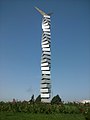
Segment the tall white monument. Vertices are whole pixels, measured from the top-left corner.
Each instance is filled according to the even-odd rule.
[[[41,69],[42,75],[40,88],[41,100],[43,102],[50,102],[51,98],[51,72],[50,74],[51,66],[51,47],[50,49],[51,45],[51,41],[50,38],[51,40],[50,25],[50,14],[47,14],[41,10],[39,8],[35,7],[37,11],[41,14],[43,18],[42,19],[42,39],[41,44],[42,50],[41,65]]]

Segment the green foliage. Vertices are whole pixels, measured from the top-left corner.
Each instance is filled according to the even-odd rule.
[[[82,104],[70,103],[64,104],[59,102],[59,104],[53,103],[54,104],[49,103],[45,103],[33,101],[33,100],[32,98],[32,102],[24,101],[23,102],[19,101],[15,102],[17,101],[13,102],[5,102],[7,103],[3,102],[0,102],[0,112],[9,112],[18,113],[16,112],[21,113],[19,112],[24,113],[31,113],[35,114],[33,113],[40,114],[40,113],[47,114],[62,114],[60,113],[67,114],[81,114],[85,115],[86,119],[88,120],[89,117],[87,116],[90,116],[90,104]]]
[[[85,114],[85,116],[86,120],[90,120],[90,107]]]
[[[35,113],[31,114],[33,113],[28,114],[30,113],[25,113],[21,112],[23,113],[20,113],[16,112],[18,113],[10,112],[0,112],[0,120],[85,120],[84,116],[80,114],[42,114],[38,113],[40,114],[33,114]]]
[[[41,96],[40,95],[36,98],[35,102],[37,103],[40,103],[41,101]]]
[[[53,97],[51,101],[51,104],[57,104],[61,103],[61,97],[60,99],[59,95],[57,95]]]
[[[34,95],[32,95],[30,102],[33,103],[34,101]]]

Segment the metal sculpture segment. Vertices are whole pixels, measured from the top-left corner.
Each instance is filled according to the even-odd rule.
[[[42,76],[40,89],[41,97],[41,101],[44,102],[50,102],[51,94],[51,72],[50,74],[51,66],[51,52],[50,45],[51,47],[51,42],[50,38],[51,40],[50,25],[50,14],[47,14],[41,10],[39,8],[35,7],[38,12],[43,16],[42,23],[42,40],[41,44],[42,50],[41,65],[41,68]]]

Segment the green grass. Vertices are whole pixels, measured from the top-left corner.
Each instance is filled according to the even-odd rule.
[[[33,114],[29,113],[31,114],[27,113],[15,113],[1,112],[0,115],[0,120],[85,120],[84,116],[80,114]]]

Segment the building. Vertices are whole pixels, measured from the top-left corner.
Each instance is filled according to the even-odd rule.
[[[90,100],[83,100],[79,102],[85,104],[86,103],[90,103]]]
[[[42,37],[41,46],[42,50],[41,63],[41,69],[42,75],[40,88],[41,100],[43,102],[50,102],[51,98],[51,71],[50,73],[51,67],[51,47],[50,49],[51,45],[51,40],[50,25],[50,14],[47,14],[41,10],[36,7],[35,7],[37,11],[41,14],[43,18],[42,19]]]

